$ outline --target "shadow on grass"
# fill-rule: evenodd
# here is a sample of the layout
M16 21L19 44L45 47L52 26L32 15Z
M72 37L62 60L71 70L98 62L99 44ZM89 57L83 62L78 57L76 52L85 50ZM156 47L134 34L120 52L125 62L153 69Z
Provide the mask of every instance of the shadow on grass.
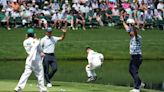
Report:
M55 84L52 86L60 87L62 85Z

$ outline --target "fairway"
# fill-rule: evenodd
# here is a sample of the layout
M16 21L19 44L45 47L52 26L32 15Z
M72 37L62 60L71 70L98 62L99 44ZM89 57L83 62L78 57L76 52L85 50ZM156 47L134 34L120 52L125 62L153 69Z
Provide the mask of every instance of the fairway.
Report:
M126 87L113 86L109 85L95 84L88 83L90 84L85 83L81 83L69 82L62 82L54 81L54 83L53 87L48 89L51 92L127 92L132 88ZM0 81L0 92L12 92L17 82L18 81ZM28 82L23 92L38 92L38 91L35 81L28 81ZM160 92L158 91L148 90L144 89L144 90L141 91L143 92Z
M118 61L111 61L105 60L103 65L102 68L96 71L98 75L98 80L92 85L100 84L104 86L101 89L105 88L106 90L106 86L103 85L113 85L117 86L118 85L124 86L125 89L125 91L123 89L121 92L128 92L127 90L131 89L125 87L132 87L132 84L133 82L128 72L128 62L124 60ZM56 82L56 81L60 81L68 83L68 84L73 82L81 84L84 84L87 79L86 73L85 70L85 66L87 63L87 61L77 61L79 60L73 61L66 61L58 60L58 70L52 80L53 80L54 85L61 85L61 84ZM25 61L1 61L0 64L0 70L4 70L2 71L0 71L1 77L0 75L1 82L7 82L5 83L0 85L0 90L4 88L11 89L12 91L18 81L24 69L24 67ZM143 80L146 84L146 88L150 88L154 87L150 85L155 84L159 84L163 82L164 74L161 74L162 71L163 73L164 68L164 66L163 68L164 62L162 61L157 61L154 63L155 61L144 61L142 65L140 70L140 74ZM36 79L34 75L32 74L29 79L29 81L27 85L27 89L29 86L28 86L31 82L31 81ZM58 86L55 86L53 90L57 90ZM90 90L90 88L82 89L80 90ZM76 88L77 87L70 87L70 89ZM120 91L115 91L117 92L120 92L121 91L118 88L116 88ZM32 84L37 82L33 81L32 81ZM77 86L75 85L77 84L73 85L73 84L69 86ZM33 88L37 88L34 86L36 85L35 83ZM63 84L63 86L68 86L64 84ZM110 87L110 86L108 88L109 91ZM99 91L97 92L102 92L100 91ZM11 81L11 85L10 83Z
M85 46L89 46L96 50L96 51L104 53L105 59L115 60L120 59L120 60L125 59L129 59L129 47L128 49L129 43L129 36L127 32L122 28L106 27L99 28L95 29L87 29L85 32L81 30L75 31L68 30L64 41L60 42L56 45L56 49L55 52L58 59L65 59L69 60L76 59L86 59ZM26 31L27 29L26 28L22 28L14 29L11 31L6 31L4 28L0 29L0 37L1 41L0 50L0 59L10 59L8 60L15 59L25 59L26 55L23 48L22 43L25 38ZM153 30L140 31L139 33L142 37L142 43L143 59L151 60L155 60L164 59L164 31L160 31L160 30L155 29ZM35 29L38 38L40 38L44 37L44 30L40 29ZM63 33L61 31L55 30L52 35L59 36Z
M123 28L103 27L104 28L91 29L87 29L85 32L81 30L75 31L67 30L66 38L63 42L59 42L56 46L55 54L56 54L58 65L58 70L52 80L53 80L54 87L50 89L49 88L50 92L54 92L59 91L59 92L68 91L73 92L71 91L78 92L80 91L85 92L127 92L131 89L133 81L130 76L128 71L129 59L129 37ZM24 65L26 56L27 56L22 45L22 43L25 38L26 28L22 28L14 29L11 31L7 31L3 28L0 28L0 71L0 88L0 92L12 92L17 83L24 69ZM150 31L148 30L139 32L143 39L142 43L143 55L143 63L140 69L140 75L145 83L148 84L146 88L162 90L161 85L164 80L164 72L163 74L164 66L163 68L164 62L164 32L155 29ZM86 46L90 46L97 51L103 53L105 57L104 65L101 69L97 70L98 77L102 78L101 80L97 80L94 84L86 84L85 82L87 78L85 70L85 66L87 63L85 49ZM33 74L32 74L25 89L25 92L30 92L34 91L38 92L36 85L35 78ZM40 29L36 28L37 37L42 38L44 35L44 31ZM63 32L56 30L52 34L56 36L60 36ZM158 91L144 90L141 92L160 92ZM160 85L160 88L154 88L153 84ZM125 87L119 87L119 85L123 86ZM115 85L117 86L110 86Z

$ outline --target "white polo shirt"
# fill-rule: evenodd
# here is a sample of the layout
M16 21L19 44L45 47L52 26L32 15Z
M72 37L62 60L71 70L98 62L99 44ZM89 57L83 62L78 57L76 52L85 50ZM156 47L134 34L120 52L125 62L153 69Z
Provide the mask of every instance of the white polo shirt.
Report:
M40 51L41 53L40 42L38 39L35 39L31 37L27 38L29 39L24 40L23 45L28 55L27 59L26 60L26 64L31 65L32 61L40 61L41 60Z
M41 41L41 46L44 53L54 53L56 42L57 44L58 40L60 40L60 37L51 36L50 38L47 36L46 36L42 38Z
M101 65L103 61L100 61L104 59L104 58L103 54L96 52L92 50L90 50L87 57L88 61L88 63L92 64L93 66L97 66Z

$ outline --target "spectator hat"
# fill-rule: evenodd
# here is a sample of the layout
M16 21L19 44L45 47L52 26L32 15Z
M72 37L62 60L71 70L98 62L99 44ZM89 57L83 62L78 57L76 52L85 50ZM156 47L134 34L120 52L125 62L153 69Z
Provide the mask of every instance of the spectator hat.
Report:
M35 5L35 8L39 8L39 6L37 5Z
M66 0L65 3L68 3L68 0Z
M117 8L117 5L115 5L114 8Z
M48 4L48 1L45 1L44 4Z
M149 10L151 7L152 6L148 6Z
M5 12L4 8L3 10L2 8L1 12Z
M109 0L109 2L114 2L114 0Z
M52 28L50 27L49 26L46 30L46 32L52 32Z
M141 16L142 15L145 13L141 12Z
M128 19L127 19L126 23L133 24L135 23L134 19L130 18Z
M51 10L51 13L54 14L55 12L55 10Z
M34 32L35 34L34 29L30 28L27 30L27 34L31 34L29 33L34 34Z
M78 0L75 0L74 3L78 3Z
M48 7L44 6L43 9L48 9Z
M17 2L17 0L12 0L13 2Z
M8 8L5 10L11 12L13 10L10 8Z

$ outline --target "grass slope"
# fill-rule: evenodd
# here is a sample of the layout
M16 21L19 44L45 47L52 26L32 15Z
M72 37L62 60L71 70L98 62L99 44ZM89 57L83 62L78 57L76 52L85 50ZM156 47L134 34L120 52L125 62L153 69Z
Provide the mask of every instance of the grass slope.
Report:
M87 29L85 32L80 30L76 31L72 31L68 30L66 35L66 39L64 41L60 42L57 44L55 53L59 59L84 59L86 58L85 54L86 54L84 50L86 46L90 46L97 51L102 52L105 56L106 59L129 59L129 47L128 49L129 43L129 37L128 35L123 28L105 27L99 27L101 28L93 29ZM25 39L26 29L24 28L13 29L12 31L6 31L6 29L0 28L0 41L1 39L0 46L0 59L24 58L26 57L26 54L22 45L23 40ZM164 59L164 31L160 31L155 29L150 31L148 30L140 32L139 32L142 36L143 40L142 42L143 58L146 59ZM38 37L41 38L44 36L44 31L40 29L35 29ZM58 36L59 36L63 33L60 31L55 31L54 30L53 35Z
M70 82L59 82L55 81L53 87L48 89L49 91L50 92L127 92L132 88L127 87L113 86L109 85L95 84L80 83ZM0 81L0 92L9 92L13 91L13 90L17 83L17 81ZM37 89L36 85L34 81L28 81L28 82L24 90L24 92L38 92L38 87ZM158 92L154 90L151 90L143 89L142 92Z

